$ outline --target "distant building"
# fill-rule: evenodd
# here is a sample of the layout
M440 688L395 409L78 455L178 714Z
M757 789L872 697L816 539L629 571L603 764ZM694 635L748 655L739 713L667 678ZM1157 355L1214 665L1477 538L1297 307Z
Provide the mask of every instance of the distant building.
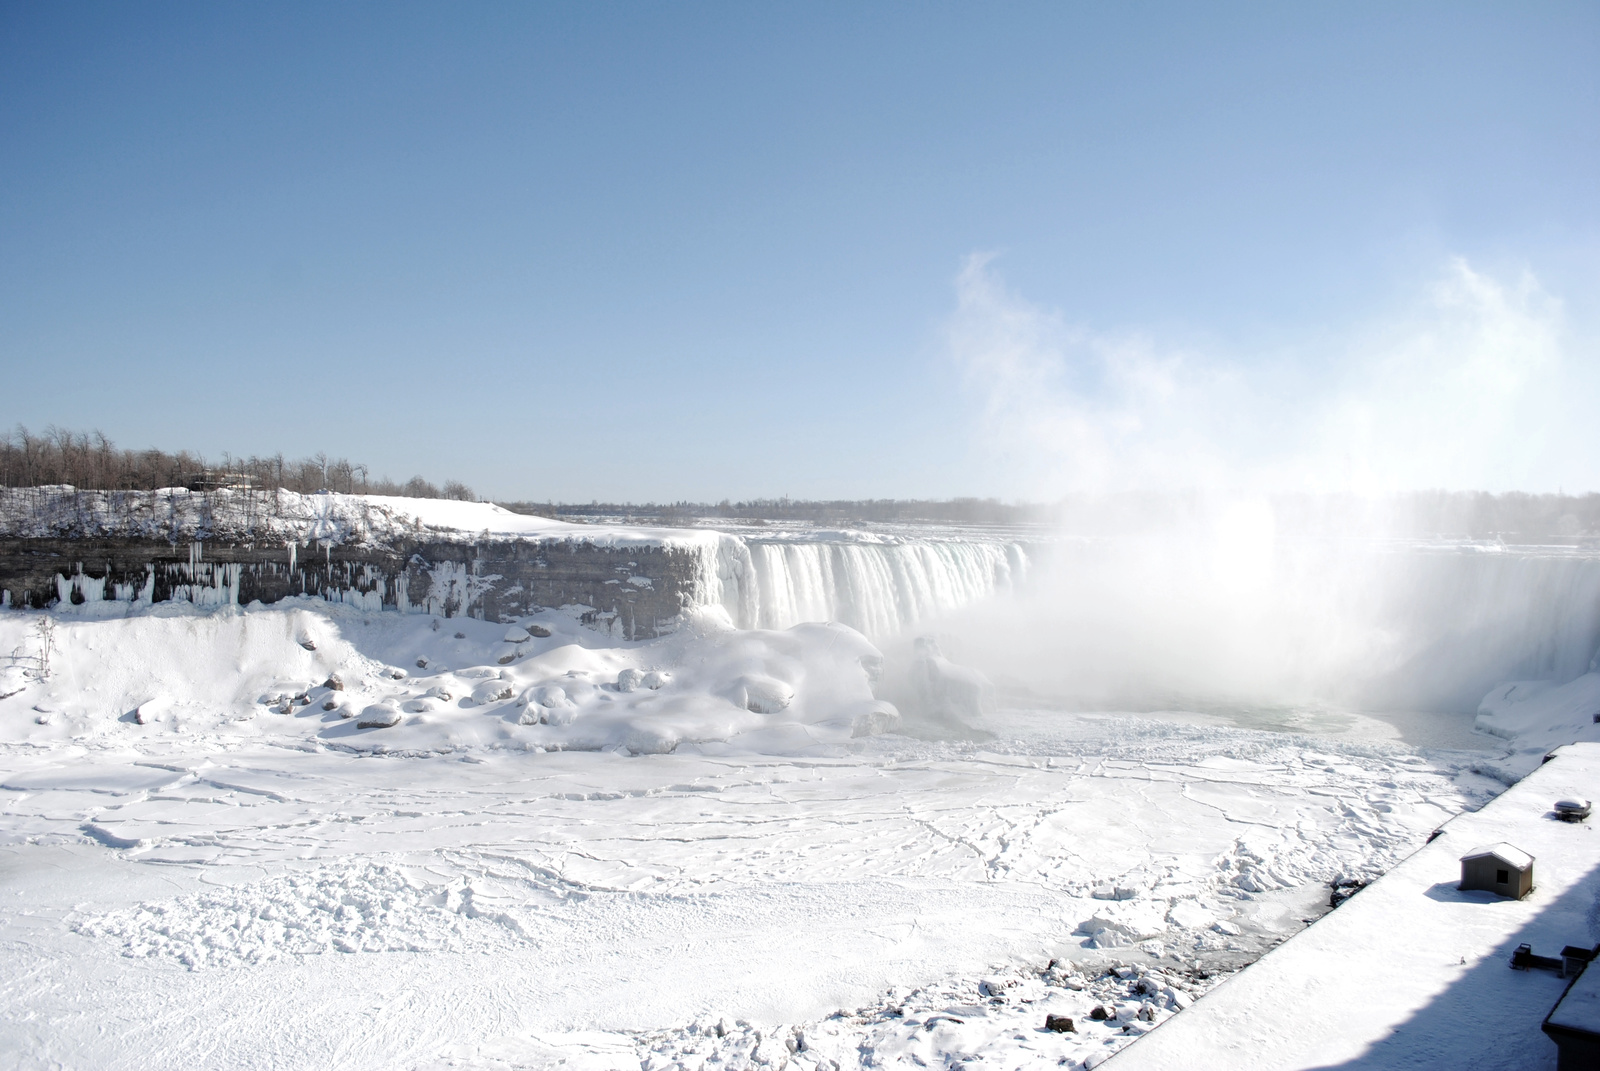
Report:
M1507 843L1498 843L1475 851L1461 857L1462 876L1459 887L1462 891L1483 890L1519 900L1533 890L1534 857Z

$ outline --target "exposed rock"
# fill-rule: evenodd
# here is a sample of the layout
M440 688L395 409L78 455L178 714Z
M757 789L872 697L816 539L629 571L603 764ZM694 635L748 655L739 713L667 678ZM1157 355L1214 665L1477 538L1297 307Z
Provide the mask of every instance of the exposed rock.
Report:
M1045 1029L1054 1032L1076 1032L1076 1028L1072 1018L1065 1016L1047 1015L1045 1021Z
M536 624L531 624L527 626L527 630L532 638L548 638L552 635L552 631L548 628L544 626Z
M331 675L328 679L324 681L322 686L334 691L343 691L345 687L344 683L338 675Z
M1114 1018L1114 1013L1110 1011L1102 1005L1096 1005L1090 1013L1090 1018L1095 1021L1105 1022Z
M401 714L398 708L390 704L384 703L367 706L362 712L357 723L357 728L378 728L391 727L401 722Z
M511 682L498 679L486 681L475 688L472 694L473 703L483 705L499 702L512 698L515 693L515 689Z
M311 638L304 638L299 641L299 645L308 651L315 651L317 648L316 644Z

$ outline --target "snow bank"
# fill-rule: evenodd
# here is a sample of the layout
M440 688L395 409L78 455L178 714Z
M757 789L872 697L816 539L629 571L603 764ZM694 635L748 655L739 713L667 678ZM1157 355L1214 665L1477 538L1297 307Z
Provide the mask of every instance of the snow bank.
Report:
M1538 765L1544 755L1554 747L1579 741L1600 741L1600 673L1590 672L1564 683L1553 681L1513 681L1497 686L1486 695L1478 709L1475 726L1479 730L1510 741L1515 749L1507 769L1514 773L1525 773Z
M609 546L696 546L716 541L717 534L689 530L584 525L513 513L491 503L330 493L304 495L284 490L219 490L198 492L176 487L154 491L99 491L62 487L0 488L0 536L15 538L140 538L175 542L217 540L240 542L267 540L306 545L313 541L342 545L383 545L398 539L453 537L575 540Z

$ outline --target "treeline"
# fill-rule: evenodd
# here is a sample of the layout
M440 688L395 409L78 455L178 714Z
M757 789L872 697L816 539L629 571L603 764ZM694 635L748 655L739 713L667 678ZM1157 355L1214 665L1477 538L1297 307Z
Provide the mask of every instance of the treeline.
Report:
M1210 515L1229 498L1195 493L1127 492L1098 495L1075 495L1050 504L1009 504L994 499L813 501L774 499L710 503L563 503L509 502L500 504L516 512L581 522L614 522L685 526L706 520L756 525L785 522L832 526L868 523L924 523L954 525L1047 525L1067 535L1104 536L1161 530L1181 530ZM1509 542L1587 543L1600 538L1600 495L1424 491L1375 497L1340 494L1275 494L1266 496L1279 530L1287 534L1389 536L1407 538L1502 539Z
M282 489L305 494L321 491L476 501L472 488L456 480L447 481L441 487L416 475L406 482L371 476L367 466L321 453L298 459L286 459L283 455L238 457L226 453L214 462L197 453L120 449L100 431L78 432L49 427L38 435L21 426L0 437L0 487L32 487L63 484L91 490L152 490L176 486L202 491L230 488Z

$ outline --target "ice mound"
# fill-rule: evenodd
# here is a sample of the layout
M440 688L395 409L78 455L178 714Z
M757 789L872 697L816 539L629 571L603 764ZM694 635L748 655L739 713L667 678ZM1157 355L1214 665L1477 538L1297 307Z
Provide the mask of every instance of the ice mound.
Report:
M668 752L685 743L790 753L893 730L900 724L896 707L874 695L873 684L882 656L859 632L839 624L801 624L785 630L737 630L715 612L689 620L679 634L647 642L623 643L584 626L580 607L507 624L455 618L448 629L435 617L369 611L302 597L266 607L202 609L166 603L119 618L62 619L52 679L6 678L15 693L0 699L0 740L46 744L69 740L128 745L193 734L282 739L342 749L418 753L492 748L525 751L614 749L632 754ZM0 616L0 642L22 647L35 613ZM941 666L948 693L961 695L959 673ZM41 723L34 710L42 703L59 713Z

